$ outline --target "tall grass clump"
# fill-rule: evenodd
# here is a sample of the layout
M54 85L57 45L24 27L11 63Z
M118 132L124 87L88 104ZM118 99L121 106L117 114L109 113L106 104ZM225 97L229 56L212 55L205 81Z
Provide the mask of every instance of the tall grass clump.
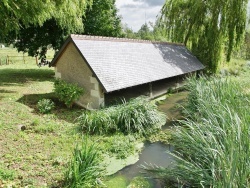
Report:
M139 97L115 106L113 106L99 110L93 111L89 111L82 114L78 119L79 123L83 129L91 133L96 133L100 134L113 132L118 130L124 133L137 133L144 134L152 131L161 127L164 123L166 119L165 115L157 110L157 106L144 97Z
M99 155L97 146L94 144L88 144L88 140L87 138L82 141L81 146L77 145L76 146L73 152L73 157L68 166L68 168L65 174L65 187L74 188L79 188L86 187L84 188L95 187L96 185L96 181L98 177L99 179L102 175L103 170L101 169L99 165L100 155Z
M175 152L171 154L175 156L176 161L172 167L168 169L151 168L147 166L146 170L153 172L155 176L163 178L170 181L175 181L182 185L193 187L250 187L250 122L250 116L249 109L250 103L249 96L245 95L240 85L227 79L211 78L202 77L198 80L191 78L187 86L190 92L185 112L188 118L182 121L183 127L179 127L173 135L172 143L175 147Z

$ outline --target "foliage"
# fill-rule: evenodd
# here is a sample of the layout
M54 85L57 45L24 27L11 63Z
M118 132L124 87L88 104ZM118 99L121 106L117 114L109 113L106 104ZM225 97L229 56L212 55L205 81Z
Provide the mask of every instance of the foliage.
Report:
M123 136L125 135L116 135L109 137L106 141L106 145L105 143L108 152L112 154L115 154L117 159L124 159L128 157L130 155L134 154L135 150L135 138L131 135Z
M54 102L50 99L42 99L38 101L37 106L38 109L40 113L45 114L52 112L50 111L53 110L55 106Z
M1 166L0 167L0 182L1 184L1 180L13 180L15 176L15 175L14 171L6 169Z
M150 188L154 187L150 184L149 180L146 179L146 178L138 176L138 177L133 178L129 185L129 186L126 187L128 188Z
M149 101L143 97L139 97L119 105L113 106L96 111L91 111L85 112L77 119L82 128L90 133L95 133L100 134L107 133L111 133L117 130L121 131L124 133L137 133L144 134L160 128L162 123L165 121L165 115L157 110L157 106Z
M189 118L185 120L181 121L184 127L179 127L172 137L176 151L171 155L175 156L175 165L168 169L150 169L148 170L167 180L175 181L182 185L190 187L250 187L249 179L250 169L250 146L249 137L250 127L249 125L250 121L249 110L250 100L249 95L244 94L244 91L238 83L227 79L211 78L202 77L198 80L190 79L188 86L190 94L186 108L186 113Z
M74 188L89 187L93 187L96 183L96 179L101 177L102 175L102 170L99 166L99 162L100 158L96 144L92 144L88 145L88 140L86 137L82 142L81 146L77 145L76 146L73 153L73 157L71 161L68 166L68 169L65 174L65 183L66 187Z
M157 19L155 24L151 23L151 22L143 24L139 30L137 31L139 32L135 32L126 25L127 24L123 25L123 34L125 38L139 39L143 40L160 41L166 42L168 39L167 37L165 28L162 26L159 20L160 19ZM150 25L153 28L151 29L150 30Z
M180 0L167 0L162 10L162 18L161 22L165 25L168 36L173 42L181 42L188 46L191 50L202 62L208 66L209 71L216 72L223 50L225 44L226 47L227 61L229 61L234 47L241 43L241 40L245 30L246 20L246 9L248 0L237 0L233 1L227 0L222 1L214 0L207 1L199 0L190 0L186 1Z
M114 0L93 0L93 5L90 0L79 0L88 3L82 10L80 17L81 19L78 18L78 21L81 22L81 29L75 28L71 28L71 25L67 25L68 23L64 23L65 25L61 25L58 19L52 17L44 21L43 24L38 25L36 24L31 24L27 27L21 24L22 28L19 29L18 33L14 32L11 32L6 36L5 41L9 43L14 43L18 51L28 52L29 55L34 56L46 57L47 50L52 47L56 51L58 51L67 37L72 33L81 34L93 35L106 36L111 36L116 37L121 36L121 18L117 14L117 10ZM72 1L70 7L75 5Z
M88 0L75 0L71 1L57 0L50 0L46 1L46 3L42 0L29 0L31 1L21 0L17 1L13 0L4 0L0 2L0 10L1 12L0 19L5 21L0 23L0 27L2 28L0 36L1 42L6 36L6 35L12 31L16 34L22 28L26 28L31 25L40 26L46 21L50 19L55 19L57 23L60 28L66 28L72 31L81 30L83 25L82 24L82 15L84 15L84 11L87 5L92 2Z
M56 79L54 83L54 91L57 96L58 97L60 101L64 102L67 107L70 108L72 107L74 101L78 100L80 96L84 94L84 89L75 84L69 83L66 82L66 81L58 79Z
M245 35L245 46L246 50L245 48L246 55L245 58L249 60L250 58L250 31L247 31Z
M83 18L84 29L84 33L82 34L90 35L103 36L120 37L122 32L121 21L121 17L117 15L118 10L117 9L115 4L115 0L93 0L93 4L87 8L86 13L86 14Z
M137 34L140 39L147 40L153 40L154 37L152 31L150 31L150 29L147 23L143 24L137 33Z

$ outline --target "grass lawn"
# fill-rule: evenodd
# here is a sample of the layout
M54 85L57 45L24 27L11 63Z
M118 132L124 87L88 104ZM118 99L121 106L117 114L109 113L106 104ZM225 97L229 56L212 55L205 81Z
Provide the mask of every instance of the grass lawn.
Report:
M33 63L31 64L17 64L0 66L0 155L0 179L14 179L18 187L19 186L31 185L38 186L45 186L48 184L57 184L57 181L62 179L65 164L71 154L72 149L74 145L80 137L78 133L77 128L73 123L74 119L80 114L81 110L76 108L69 111L67 108L60 105L55 106L57 107L52 114L44 115L39 114L36 105L39 99L46 98L54 98L52 91L53 87L53 69L45 67L39 68ZM5 172L5 168L10 170L10 178L5 178L1 177L1 171ZM26 126L24 131L17 130L20 125Z
M21 63L0 66L0 162L0 185L18 187L23 187L27 186L34 187L61 187L68 161L72 158L72 151L76 144L81 142L84 134L75 123L75 119L81 115L84 110L75 106L71 109L67 109L65 105L58 101L53 92L54 70L48 67L37 67L33 61L25 64ZM115 134L103 136L91 135L89 143L98 141L98 145L104 157L109 156L115 158L119 156L125 157L136 152L135 145L145 139L140 136L132 135ZM55 108L51 114L40 114L37 108L37 102L44 98L52 99L55 103ZM157 140L157 133L148 139ZM161 133L160 136L165 140L165 133ZM26 127L22 132L20 126Z

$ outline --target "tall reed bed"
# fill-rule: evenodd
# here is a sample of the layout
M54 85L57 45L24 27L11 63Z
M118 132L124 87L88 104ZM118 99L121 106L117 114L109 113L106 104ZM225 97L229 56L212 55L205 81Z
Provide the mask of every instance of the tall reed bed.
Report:
M88 144L88 141L87 136L84 140L83 138L81 145L76 145L76 146L73 152L73 157L69 164L68 163L68 168L65 174L65 187L74 188L79 188L86 187L84 188L96 187L97 185L97 179L101 177L103 172L103 170L99 165L100 159L100 155L99 155L97 146L94 144Z
M201 77L200 79L190 78L187 87L190 92L185 112L188 118L182 121L183 127L179 127L173 136L173 144L176 150L173 154L175 157L176 161L172 167L168 169L158 169L146 168L150 171L154 172L155 175L164 179L177 182L181 185L186 185L192 187L250 187L250 103L249 96L244 95L243 90L239 84L226 79Z
M125 102L125 101L121 104L98 110L88 111L83 113L78 119L78 121L82 128L90 133L95 133L99 134L110 133L117 131L120 131L124 133L139 133L144 134L160 128L164 124L166 119L165 115L157 110L157 106L144 97L140 97L130 100L129 102Z

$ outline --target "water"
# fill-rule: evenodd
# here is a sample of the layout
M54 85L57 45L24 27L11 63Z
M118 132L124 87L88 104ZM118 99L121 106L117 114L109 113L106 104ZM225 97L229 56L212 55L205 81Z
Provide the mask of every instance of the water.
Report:
M172 151L173 147L169 145L164 144L160 142L157 142L153 143L146 143L145 146L140 155L139 160L137 163L125 167L121 170L116 173L115 176L122 176L126 177L128 181L131 181L134 177L141 176L142 169L139 167L142 165L148 164L152 164L166 168L174 162L173 157L166 151ZM154 188L160 188L162 187L161 182L151 179L150 181Z
M117 177L125 177L129 182L135 177L142 176L141 171L142 173L142 169L139 167L146 164L152 164L166 168L170 165L174 163L174 159L173 158L167 151L173 151L173 147L169 145L164 144L160 142L156 142L154 143L146 143L144 148L141 153L139 157L139 161L135 164L124 167L124 168L112 176ZM158 106L159 110L163 112L167 115L168 119L166 125L162 127L163 130L167 129L171 129L173 128L173 124L175 125L177 119L181 119L182 117L180 113L180 109L176 107L176 104L180 104L184 102L187 96L187 92L180 92L169 97L161 104ZM161 188L165 186L158 180L155 180L151 179L150 182L151 183L153 188Z

